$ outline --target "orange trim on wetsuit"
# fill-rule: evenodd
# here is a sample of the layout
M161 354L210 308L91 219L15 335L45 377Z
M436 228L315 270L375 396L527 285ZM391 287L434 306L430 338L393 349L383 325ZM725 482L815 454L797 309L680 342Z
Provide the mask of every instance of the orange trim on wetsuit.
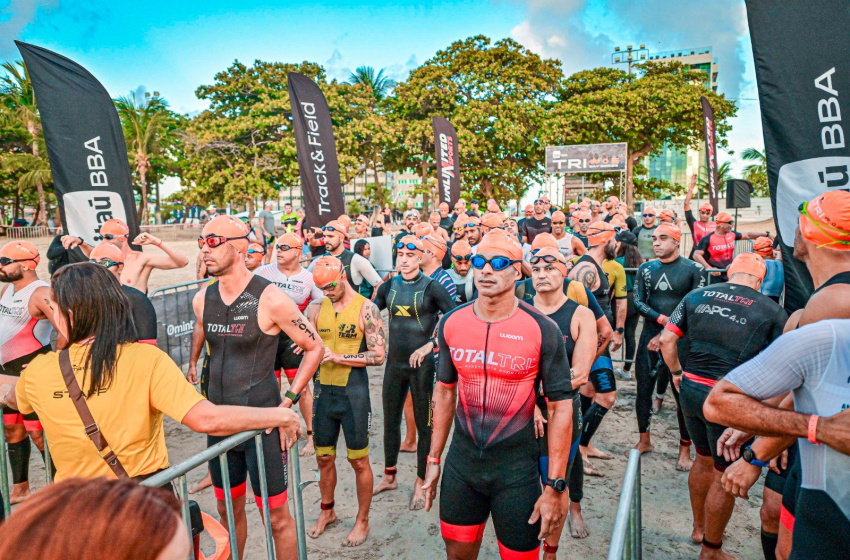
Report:
M780 511L780 523L789 531L793 533L794 526L795 522L795 516L782 505Z
M478 542L482 540L486 523L475 525L453 525L440 520L441 534L444 538L458 542L469 543Z
M539 556L539 546L535 549L528 551L514 551L504 546L501 542L497 540L499 549L500 556L502 560L538 560Z
M695 383L705 386L710 387L714 387L718 383L719 379L714 379L702 376L692 373L688 372L684 372L684 377Z
M24 415L18 412L12 413L8 413L3 414L3 425L23 425L27 432L43 431L43 424L38 420L28 420L24 418Z
M232 486L230 490L230 494L232 499L240 498L245 496L247 487L247 479L246 481L236 486ZM213 485L214 494L217 500L225 500L224 490Z

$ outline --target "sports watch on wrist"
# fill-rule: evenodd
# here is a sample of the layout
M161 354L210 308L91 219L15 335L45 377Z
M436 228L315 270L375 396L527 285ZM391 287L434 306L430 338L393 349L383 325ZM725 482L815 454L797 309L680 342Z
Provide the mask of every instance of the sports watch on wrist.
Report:
M563 478L559 478L555 479L547 478L547 485L548 485L559 494L563 494L567 490L568 486L567 480Z
M769 462L761 461L757 459L754 452L749 445L743 449L741 456L743 460L750 464L761 468L769 466Z
M285 397L291 400L293 404L296 404L299 400L301 396L301 394L296 394L288 390L285 393Z
M624 333L624 327L617 327L613 330L615 330L615 332L622 334Z

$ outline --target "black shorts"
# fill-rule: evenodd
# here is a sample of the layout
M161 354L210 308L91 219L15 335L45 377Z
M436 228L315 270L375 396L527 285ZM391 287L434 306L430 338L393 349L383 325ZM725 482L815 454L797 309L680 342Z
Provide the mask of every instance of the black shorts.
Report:
M850 554L850 521L826 491L803 488L797 496L797 512L793 526L793 545L789 560L846 560Z
M780 462L779 467L780 473L777 473L772 470L768 470L765 481L765 487L781 495L784 491L785 485L788 479L788 476L796 460L797 450L797 443L788 448L787 467L783 468L782 467Z
M801 489L802 474L799 454L798 452L794 462L790 468L787 475L782 498L782 505L780 511L780 523L788 530L793 532L795 524L795 520L798 500Z
M613 370L613 364L611 360L609 351L606 349L603 355L597 358L592 364L589 379L593 386L596 393L606 393L616 391L616 379Z
M703 406L712 388L685 378L682 380L679 401L687 429L698 455L712 457L716 469L722 472L732 463L717 453L717 441L727 428L722 425L707 421L703 413Z
M368 456L368 444L371 420L371 405L368 386L358 383L349 383L348 387L314 384L313 433L317 456L335 456L340 427L345 438L348 458L352 460Z
M4 415L4 424L24 424L28 431L43 431L37 413L22 414L16 409L4 405L2 408ZM37 356L52 351L49 344L31 353L5 363L0 368L0 372L5 375L14 376L19 377L24 368Z
M276 372L283 371L288 379L293 379L299 367L304 354L295 354L292 347L293 341L283 333L281 333L278 344L277 352L275 360L274 368Z
M231 498L236 499L243 497L246 492L247 477L250 476L252 487L258 507L262 508L259 468L255 439L254 437L227 452L228 469L231 489ZM288 484L287 467L287 455L281 448L279 431L276 427L270 434L261 433L263 457L268 488L269 507L272 509L286 505ZM218 500L225 500L221 471L220 460L217 456L208 463L215 495ZM230 436L207 436L209 447L226 439Z
M573 415L572 413L573 424L568 462L567 472L565 478L569 478L570 472L573 465L575 456L578 451L583 424L580 401L578 391L573 400ZM549 456L548 443L548 423L544 425L544 435L537 439L540 457L538 461L541 480L541 483L546 487L548 478L548 460ZM548 420L548 414L546 404L544 399L538 398L538 405L543 415L544 419Z
M537 500L541 494L536 446L521 446L482 458L478 455L459 450L456 441L460 437L457 433L446 458L440 493L440 519L442 536L446 539L461 542L480 542L488 517L492 516L502 558L511 557L504 549L517 553L537 551L540 545L538 538L540 522L533 524L528 523Z

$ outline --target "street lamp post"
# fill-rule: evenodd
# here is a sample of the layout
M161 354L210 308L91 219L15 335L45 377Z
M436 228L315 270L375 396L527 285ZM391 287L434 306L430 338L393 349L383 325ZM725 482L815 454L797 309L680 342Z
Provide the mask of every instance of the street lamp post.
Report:
M641 44L636 50L632 45L628 45L625 50L621 50L621 47L617 46L612 54L612 64L628 64L628 74L631 75L632 71L632 64L635 63L645 61L649 55L649 51L644 44Z

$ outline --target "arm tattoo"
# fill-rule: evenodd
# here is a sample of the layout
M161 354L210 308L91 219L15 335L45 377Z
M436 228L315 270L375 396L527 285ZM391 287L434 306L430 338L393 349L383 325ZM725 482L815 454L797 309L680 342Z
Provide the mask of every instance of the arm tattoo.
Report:
M592 291L597 281L598 277L597 272L594 267L590 266L586 266L584 270L578 271L577 275L578 279L582 282L585 287Z
M315 336L313 332L306 323L301 315L300 315L295 319L290 322L300 330L312 340L315 340Z
M597 334L597 352L599 352L605 345L606 341L606 337L600 334Z
M364 303L364 331L368 351L364 355L367 365L380 365L384 360L385 338L383 321L376 305L372 302L368 301Z

